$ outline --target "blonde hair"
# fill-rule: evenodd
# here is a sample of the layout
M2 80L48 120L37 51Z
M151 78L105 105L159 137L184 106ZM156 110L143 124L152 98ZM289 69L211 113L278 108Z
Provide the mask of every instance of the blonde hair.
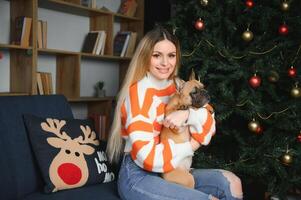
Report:
M177 73L180 63L180 48L179 43L176 37L168 32L167 30L161 27L157 27L151 31L146 34L139 43L131 61L122 85L122 87L118 95L118 99L114 115L113 123L111 127L107 148L108 159L111 163L115 162L116 164L119 160L124 148L124 141L121 135L121 107L123 103L128 92L130 86L134 83L140 80L145 76L149 69L149 65L155 44L161 41L166 39L172 42L176 47L176 59L177 57L176 67L173 73L169 78L171 79L174 78Z

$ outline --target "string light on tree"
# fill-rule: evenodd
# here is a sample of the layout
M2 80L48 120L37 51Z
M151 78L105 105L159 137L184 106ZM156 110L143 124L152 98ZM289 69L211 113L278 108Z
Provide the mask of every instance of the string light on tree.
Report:
M248 124L248 129L252 132L257 134L261 134L262 132L262 128L259 122L253 118L252 121L251 120Z
M289 27L284 23L280 25L278 29L278 33L281 35L287 35L289 32Z
M200 0L200 4L203 6L208 6L209 1L207 0Z
M277 71L273 70L272 69L269 73L268 78L269 81L273 83L278 82L279 78L279 75Z
M297 71L295 67L293 66L291 66L288 70L288 76L292 78L296 77L297 73Z
M287 149L286 153L285 153L281 156L281 160L282 164L287 165L285 166L290 166L291 165L293 161L293 157L289 152Z
M252 0L246 0L245 3L245 5L249 8L253 8L254 6L254 1Z
M299 98L301 95L301 90L298 86L298 82L296 82L295 85L291 90L291 96L295 98Z
M200 18L197 20L196 21L194 25L195 29L199 30L200 31L204 30L205 29L205 25L204 21Z
M258 88L261 84L261 77L259 76L255 73L251 78L250 76L249 83L252 88Z
M285 0L281 3L281 10L284 11L288 11L290 7L289 3Z
M248 30L250 29L248 27L247 30L243 32L242 37L243 40L247 42L251 41L252 40L254 36L252 32L253 31Z

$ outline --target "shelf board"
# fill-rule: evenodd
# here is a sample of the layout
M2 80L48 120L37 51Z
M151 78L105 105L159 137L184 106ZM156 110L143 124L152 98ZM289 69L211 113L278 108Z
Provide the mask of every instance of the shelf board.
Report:
M42 54L59 55L79 55L83 57L84 58L106 60L114 61L125 60L129 60L132 58L128 57L111 56L109 55L98 55L87 53L78 52L70 51L55 49L49 49L39 48L38 51L38 53Z
M38 51L39 53L46 54L50 54L57 55L61 54L70 55L78 55L81 53L77 52L64 50L54 49L49 49L39 48Z
M19 45L8 44L4 44L0 43L0 49L21 49L28 50L33 48L31 47L23 47Z
M99 10L101 9L90 8L85 6L79 5L72 3L59 0L39 0L38 5L43 8L59 11L61 12L73 14L83 16L88 16L107 15L113 15L115 14L109 11Z
M85 6L79 5L72 3L59 0L39 0L38 6L43 8L50 9L72 14L83 16L88 16L107 15L111 15L116 17L119 18L136 21L142 21L143 19L135 17L131 17L109 11L104 10L96 8L90 8Z
M123 15L118 13L114 13L113 15L118 18L123 19L131 20L136 21L143 21L143 19L135 17L131 17Z
M105 55L97 55L86 53L80 53L83 58L88 57L86 58L91 58L104 60L108 60L112 61L117 60L115 61L124 60L129 60L132 58L128 57L121 57L117 56Z
M71 102L75 103L88 102L92 102L107 101L111 101L115 99L115 97L113 96L108 96L104 97L86 97L72 98L68 98L68 101Z
M26 95L24 96L30 95L28 93L24 93L10 92L0 92L0 96L23 96Z

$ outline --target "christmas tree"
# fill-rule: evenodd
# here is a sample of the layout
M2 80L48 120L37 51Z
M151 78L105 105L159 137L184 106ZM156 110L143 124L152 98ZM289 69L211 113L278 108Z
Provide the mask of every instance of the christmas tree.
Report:
M168 23L181 42L182 54L182 67L179 75L186 80L192 69L205 85L211 96L211 103L215 109L217 131L209 146L201 147L194 156L194 167L201 168L222 168L232 171L241 177L244 182L255 180L261 182L266 186L265 190L271 194L283 197L290 191L300 189L301 185L301 49L301 1L271 0L263 0L259 1L251 0L176 0L173 7L173 17Z

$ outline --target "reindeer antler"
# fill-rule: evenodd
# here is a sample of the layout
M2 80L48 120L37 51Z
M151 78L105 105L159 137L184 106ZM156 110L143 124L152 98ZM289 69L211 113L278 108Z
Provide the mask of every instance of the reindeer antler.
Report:
M87 143L93 144L98 146L99 145L99 141L96 138L96 133L94 131L93 132L89 126L83 126L81 125L80 127L82 131L84 134L84 138L83 140L83 136L79 136L79 137L74 139L74 141L76 141L82 144L89 144Z
M66 133L65 131L61 132L61 128L66 124L66 122L65 120L61 120L48 118L46 119L47 123L45 122L41 123L41 125L42 129L48 132L54 133L56 136L62 139L67 140L71 139Z

